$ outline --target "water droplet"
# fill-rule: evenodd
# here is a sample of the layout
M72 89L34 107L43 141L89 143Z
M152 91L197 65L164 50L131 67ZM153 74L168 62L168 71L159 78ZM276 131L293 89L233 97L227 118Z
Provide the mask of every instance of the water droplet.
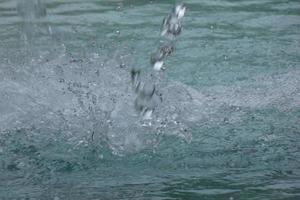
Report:
M125 68L126 67L125 63L121 63L120 66L120 68Z

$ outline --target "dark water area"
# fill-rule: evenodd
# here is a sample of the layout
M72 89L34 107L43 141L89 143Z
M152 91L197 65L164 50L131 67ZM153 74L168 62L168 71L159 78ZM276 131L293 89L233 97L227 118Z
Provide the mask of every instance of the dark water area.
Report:
M0 0L0 200L12 200L119 199L167 199L209 199L240 200L300 199L300 0L188 0L184 2L187 8L182 24L182 31L176 40L174 51L164 63L166 70L154 73L149 59L159 44L162 21L178 1L138 0ZM141 80L155 82L161 100L153 112L151 119L145 119L133 108L136 96L130 85L130 71L134 67L142 70Z

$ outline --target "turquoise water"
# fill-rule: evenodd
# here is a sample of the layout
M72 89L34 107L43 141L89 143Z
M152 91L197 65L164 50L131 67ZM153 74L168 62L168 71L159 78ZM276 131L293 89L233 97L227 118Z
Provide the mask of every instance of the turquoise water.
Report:
M121 0L89 0L85 1L67 0L24 1L0 0L0 192L0 199L49 199L53 200L72 199L221 199L231 200L258 199L300 199L300 2L296 0L246 0L242 1L226 0L186 0L187 11L183 21L183 30L176 42L175 51L167 59L164 72L154 72L149 62L151 53L158 47L161 22L174 6L175 1ZM163 99L154 112L151 120L144 120L134 109L134 94L130 86L130 70L133 66L141 68L143 80L154 80Z

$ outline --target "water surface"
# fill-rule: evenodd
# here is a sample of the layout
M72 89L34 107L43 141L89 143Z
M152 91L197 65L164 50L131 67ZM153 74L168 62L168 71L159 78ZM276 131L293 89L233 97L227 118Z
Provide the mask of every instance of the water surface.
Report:
M175 1L141 0L89 0L85 1L67 0L46 0L44 5L35 6L37 1L33 0L24 1L0 0L0 189L0 199L211 199L300 199L300 12L299 0L246 0L242 1L226 0L186 0L187 12L183 22L183 30L176 42L175 50L165 63L166 71L158 74L154 73L149 62L151 53L157 48L162 20L174 6ZM131 89L129 71L133 66L143 69L143 79L149 79L151 72L154 76L163 100L153 114L152 120L143 120L133 108L134 94Z

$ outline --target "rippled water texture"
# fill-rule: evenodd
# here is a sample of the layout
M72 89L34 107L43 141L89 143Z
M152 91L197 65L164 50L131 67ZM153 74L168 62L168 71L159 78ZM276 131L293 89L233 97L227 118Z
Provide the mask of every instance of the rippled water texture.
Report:
M0 199L48 199L52 200L101 199L216 199L239 200L300 199L300 0L187 0L182 32L176 41L174 52L166 59L164 72L154 72L150 63L150 57L159 44L160 30L163 19L175 5L176 1L142 0L88 0L84 1L68 0L0 0ZM135 94L130 86L130 71L134 67L142 70L142 80L155 82L160 100L150 119L143 119L134 109Z

